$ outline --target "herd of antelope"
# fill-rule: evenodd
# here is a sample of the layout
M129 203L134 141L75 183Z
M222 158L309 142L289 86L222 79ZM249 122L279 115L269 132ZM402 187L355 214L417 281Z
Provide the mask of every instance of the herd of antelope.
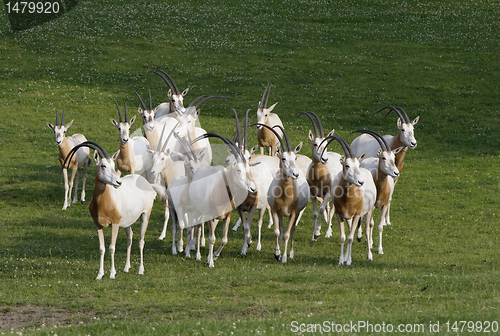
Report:
M242 225L244 233L241 253L245 255L252 241L251 226L255 212L259 209L257 250L261 250L261 230L264 213L269 212L269 229L274 224L275 244L274 257L284 263L294 256L294 232L305 208L311 198L313 209L312 240L316 241L321 234L322 217L328 226L324 237L332 237L331 219L336 215L340 231L340 251L339 264L352 265L351 251L354 235L361 241L364 220L368 260L372 260L372 233L374 225L373 213L375 208L380 208L378 253L383 255L382 234L384 226L390 225L390 205L395 185L402 170L406 151L417 146L413 129L419 118L410 121L403 108L386 106L375 113L385 110L397 114L398 135L382 135L370 130L356 130L360 135L350 145L331 130L326 137L319 117L313 112L299 111L298 116L306 116L313 126L308 135L312 149L311 158L297 153L302 149L302 142L293 146L278 115L272 112L277 103L267 107L271 86L267 85L257 108L257 122L252 124L248 109L241 124L234 109L236 135L231 139L196 126L200 114L199 105L210 99L228 97L208 95L199 96L184 108L184 98L189 90L180 91L173 80L165 71L154 71L168 86L168 101L154 108L149 90L149 109L139 94L134 90L140 104L138 110L143 122L143 136L130 137L130 130L137 116L130 117L125 103L123 120L120 105L116 103L119 121L111 118L111 122L119 131L119 150L110 156L102 146L80 134L65 135L73 120L64 125L65 109L59 125L59 114L56 109L56 125L46 124L55 134L64 177L65 193L63 209L78 201L78 168L83 167L81 202L85 201L86 171L91 161L89 148L94 150L93 158L96 164L94 189L89 209L98 233L100 248L100 266L97 279L103 278L105 247L103 229L111 225L112 235L109 251L111 255L110 279L115 277L114 255L118 229L123 227L127 236L127 255L124 272L129 272L132 235L131 225L141 218L139 275L144 273L143 258L144 238L155 197L159 197L165 209L165 218L160 240L166 236L167 222L171 221L172 253L196 251L196 259L201 260L200 246L205 245L204 224L208 223L209 233L208 264L211 268L226 244L231 214L235 207L240 217L233 230ZM222 140L229 149L224 165L212 165L211 139ZM220 247L214 252L215 230L219 220L223 221L223 235ZM258 144L248 150L248 128L256 127ZM335 140L340 146L342 153L331 152L328 147ZM344 221L348 224L347 247L343 250L346 239ZM183 230L187 230L187 240L184 246ZM67 168L73 169L69 181ZM121 172L129 172L127 176L121 177ZM284 217L288 217L288 224L284 224ZM71 200L73 185L75 197ZM264 147L269 154L264 156ZM260 154L253 153L260 148Z

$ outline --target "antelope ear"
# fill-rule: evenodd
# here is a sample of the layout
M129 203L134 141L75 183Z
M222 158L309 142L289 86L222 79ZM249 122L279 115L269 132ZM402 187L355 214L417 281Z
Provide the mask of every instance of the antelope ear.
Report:
M144 115L144 111L140 106L138 109L138 113L142 116Z
M69 126L70 128L74 121L74 119L72 120L64 126L66 129L66 130L69 129Z
M253 161L248 163L250 167L253 167L261 163L261 161Z
M147 149L146 151L151 154L154 155L155 153L155 151L150 149Z
M169 99L171 99L172 95L172 91L173 90L169 89L168 94L167 94Z
M310 141L314 141L315 138L311 130L309 130L309 135L308 133L309 139Z
M335 129L331 129L333 130L329 132L327 136L331 136L334 135Z
M344 163L345 162L345 158L344 155L341 155L339 161L341 162L339 163Z
M403 126L402 125L401 119L399 118L398 117L397 124L398 129L402 129Z
M377 156L380 157L381 157L383 153L382 149L379 149L377 152Z
M181 153L175 151L173 152L172 152L170 156L172 160L172 161L176 162L179 161L185 161L185 163L189 161L188 160L187 156Z
M251 154L255 152L259 147L260 146L256 145L254 146L253 146L249 152Z
M136 118L136 116L134 116L130 119L129 124L130 126L135 122Z
M402 146L400 147L399 147L392 151L394 154L398 154L401 150L403 150L404 147Z
M111 123L116 127L118 128L119 127L118 122L117 122L112 118L110 118Z
M267 112L270 113L274 108L277 104L279 102L276 102L276 103L272 105L272 106L267 109Z
M96 164L99 164L100 160L100 158L97 151L98 150L94 151L94 153L93 157Z
M156 114L160 107L160 105L159 105L152 111Z
M412 121L412 125L418 124L417 123L419 120L419 116L418 116Z
M189 89L190 88L186 88L181 94L183 97L188 93Z
M47 122L46 121L47 126L52 130L54 130L55 126L54 127L51 123Z
M359 160L357 161L362 161L368 154L368 152L365 152L365 153L361 155L357 158Z
M117 158L120 152L120 150L116 151L118 152L115 152L111 158L114 162Z
M304 142L300 142L294 150L294 152L295 154L299 152L301 150L303 143Z

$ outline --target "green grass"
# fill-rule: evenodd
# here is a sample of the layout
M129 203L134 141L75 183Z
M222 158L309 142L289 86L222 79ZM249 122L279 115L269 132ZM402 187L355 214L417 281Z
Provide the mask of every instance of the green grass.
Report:
M497 134L500 116L498 110L500 3L496 1L273 1L250 0L243 3L180 1L139 1L129 4L110 1L82 1L69 13L50 23L15 34L10 32L6 15L0 17L0 105L2 112L0 131L0 315L28 305L66 313L58 328L35 321L19 326L24 334L117 335L158 334L291 334L292 322L307 323L366 321L373 323L412 324L461 320L498 321L500 300L498 247L499 243L498 207L500 138ZM264 228L262 252L251 249L246 257L240 256L242 232L230 232L228 244L212 270L204 263L171 254L170 232L165 241L157 241L163 220L161 205L156 201L145 241L145 276L138 276L138 234L134 239L131 274L119 272L115 280L95 281L99 262L98 240L86 203L61 210L64 191L53 134L44 123L54 121L55 108L66 108L66 120L76 119L69 133L82 133L114 153L118 148L117 132L108 119L117 117L114 99L134 110L138 105L133 89L145 96L150 88L155 105L166 100L165 83L148 71L160 68L170 73L181 90L190 87L186 102L201 94L224 94L235 100L206 102L200 118L205 130L233 136L232 106L242 115L248 107L254 109L268 81L273 84L269 101L274 103L294 146L304 140L303 154L311 153L306 134L312 126L306 118L295 116L300 109L314 111L321 117L325 130L335 128L337 134L351 142L353 129L366 128L385 134L395 134L396 116L371 115L386 104L404 107L411 119L421 116L416 128L417 149L409 151L392 203L392 226L384 229L384 255L374 254L374 262L366 261L364 244L353 244L353 266L337 266L339 253L338 230L334 225L334 237L311 243L312 217L310 205L296 231L295 258L284 265L273 261L273 232ZM120 271L125 259L125 235L120 231L115 260ZM88 200L91 196L94 178L91 167L87 187ZM109 252L104 269L109 270ZM257 143L252 132L249 143Z

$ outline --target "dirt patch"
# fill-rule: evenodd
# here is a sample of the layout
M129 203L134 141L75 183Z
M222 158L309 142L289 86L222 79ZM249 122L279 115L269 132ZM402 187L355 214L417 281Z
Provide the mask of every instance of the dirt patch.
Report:
M86 323L98 319L95 314L89 313L72 313L63 308L45 307L39 307L28 305L29 306L12 307L0 306L0 331L10 330L12 329L17 330L32 327L45 325L47 326L62 325L66 326L82 322Z

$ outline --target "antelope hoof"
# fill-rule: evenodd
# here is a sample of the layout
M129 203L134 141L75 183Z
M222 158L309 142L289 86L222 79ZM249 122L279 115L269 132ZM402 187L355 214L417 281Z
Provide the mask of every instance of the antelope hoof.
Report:
M362 238L363 237L357 237L357 241L360 242L361 242Z
M383 255L384 253L382 248L381 248L379 249L378 250L378 254L379 254Z
M275 260L278 261L281 259L281 255L278 255L274 254Z
M104 274L104 272L99 272L96 278L96 280L101 280Z
M318 235L314 234L312 238L312 241L315 242L317 241L317 238L321 235Z
M144 267L142 266L139 267L139 272L138 273L139 275L143 275L144 273Z

